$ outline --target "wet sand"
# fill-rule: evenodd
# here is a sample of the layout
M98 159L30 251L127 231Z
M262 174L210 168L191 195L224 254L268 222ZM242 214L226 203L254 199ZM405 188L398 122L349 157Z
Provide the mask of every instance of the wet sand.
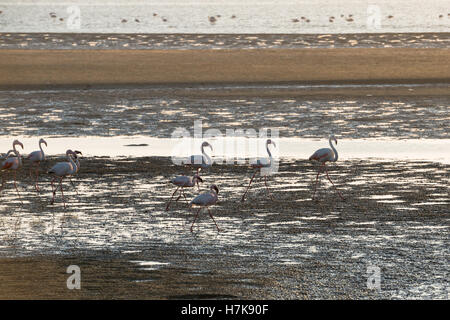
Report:
M240 83L335 83L438 83L448 83L450 71L450 57L448 49L426 48L341 48L329 49L316 48L312 49L272 49L250 50L243 49L201 50L0 50L0 88L38 88L139 85L165 84Z
M307 161L282 159L279 173L270 178L270 187L277 201L268 201L263 181L256 181L245 203L238 201L253 172L246 166L214 166L201 174L206 181L200 186L204 191L212 182L220 186L219 203L211 209L222 232L218 233L207 214L202 214L192 233L188 230L194 216L183 202L175 203L169 212L164 211L165 205L174 189L167 181L175 175L191 171L172 164L168 158L116 158L101 157L82 159L82 168L75 180L79 196L66 181L64 187L69 207L64 211L59 192L55 205L49 205L51 196L47 177L41 177L43 192L39 196L33 191L26 164L18 179L24 203L22 207L10 182L0 196L0 257L0 298L59 298L63 299L134 298L169 299L196 298L289 299L393 299L398 298L447 299L449 242L449 166L433 162L356 160L340 161L330 167L330 175L347 200L343 202L337 199L329 182L322 178L318 201L311 201L311 189L315 176L315 167ZM66 290L66 267L72 264L79 265L82 271L82 291ZM380 266L382 274L381 292L366 289L368 265ZM46 168L61 159L52 157L48 161ZM199 191L187 190L188 199Z

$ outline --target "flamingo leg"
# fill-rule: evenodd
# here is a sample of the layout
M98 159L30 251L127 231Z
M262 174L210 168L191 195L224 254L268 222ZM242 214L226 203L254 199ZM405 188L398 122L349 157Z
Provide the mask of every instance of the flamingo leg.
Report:
M38 193L40 191L38 185L39 168L40 163L38 162L36 166L36 171L35 171L36 173L35 188Z
M2 177L2 183L0 187L0 193L2 191L4 187L4 183L6 179L6 177L5 179L3 174L1 175Z
M326 175L328 179L332 184L335 190L339 196L342 200L346 200L345 199L342 195L337 189L332 181L329 176L328 173L327 169L325 168Z
M189 206L189 203L184 192L184 190L182 187L181 191L184 198L188 206Z
M312 200L315 200L315 195L318 183L318 179L321 172L322 167L326 166L325 165L325 162L320 168L319 166L318 172L316 178L316 180L313 193Z
M196 215L192 224L190 228L190 231L193 232L193 226L197 219L200 211L201 209L200 207L197 211Z
M75 191L77 195L79 195L75 185L72 180L70 176L68 177L71 184Z
M174 193L173 193L171 198L168 203L166 207L166 211L170 210L169 209L170 204L172 200L172 199L180 187L177 187L177 188Z
M23 206L23 201L21 199L19 191L17 187L16 180L16 171L14 171L14 185L18 195L20 202L21 200L21 202Z
M51 182L52 194L53 194L51 204L52 206L54 203L56 192L57 189L54 189L54 182L56 179L57 178L52 178Z
M65 210L66 209L66 205L64 197L63 189L62 184L63 177L61 177L60 180L59 184L60 186L60 190L61 192L64 205ZM56 189L55 192L56 194Z
M220 230L217 224L210 211L209 208L207 208L210 216L214 222L218 231L219 233L220 231Z
M246 190L241 199L241 202L244 202L245 200L245 196L250 188L252 182L255 177L255 176L257 172L258 171L255 171Z
M274 201L274 199L271 193L267 183L267 176L264 176L264 180L267 192L268 192L268 194L272 201Z

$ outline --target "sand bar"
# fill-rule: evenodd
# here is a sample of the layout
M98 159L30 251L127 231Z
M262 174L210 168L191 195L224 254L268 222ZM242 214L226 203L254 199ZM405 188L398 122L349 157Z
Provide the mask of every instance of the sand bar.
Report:
M250 50L246 49L218 50L6 50L0 51L0 88L59 87L75 87L140 85L248 83L303 83L307 84L372 83L448 83L450 79L450 51L445 49L383 48L339 48L335 49L276 49Z

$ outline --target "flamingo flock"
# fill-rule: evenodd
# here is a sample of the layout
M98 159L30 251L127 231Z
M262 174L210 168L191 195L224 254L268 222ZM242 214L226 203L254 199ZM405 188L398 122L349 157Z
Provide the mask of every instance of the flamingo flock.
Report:
M196 196L193 200L189 202L184 191L185 188L192 188L196 185L200 191L200 183L204 181L200 176L200 171L211 166L213 162L212 158L205 152L204 148L208 147L213 151L212 146L206 141L201 144L201 155L193 155L184 159L183 164L196 170L193 176L178 176L169 181L176 188L166 206L166 211L168 211L173 199L178 191L179 195L175 202L177 202L182 196L189 208L198 207L192 224L190 228L191 233L201 210L206 208L218 231L220 230L209 208L218 202L219 188L214 184L210 185L210 191ZM77 174L80 169L80 163L78 155L82 154L80 151L68 149L65 153L67 160L54 164L47 173L52 177L51 181L52 199L50 203L54 204L58 188L60 189L62 200L65 209L66 203L62 183L65 178L69 179L76 192L76 188L71 179L71 177ZM327 162L336 162L338 159L338 153L332 141L337 145L337 138L332 134L329 139L330 148L321 148L314 152L308 159L320 164L316 177L312 197L313 200L318 200L315 196L320 174L325 172L327 178L331 183L338 196L343 200L346 200L338 190L329 176L327 166ZM13 174L14 186L21 203L23 204L17 184L17 172L23 166L22 157L17 148L19 145L24 150L24 145L18 140L13 140L13 149L9 150L0 160L3 160L0 167L0 172L2 179L2 183L0 187L0 195L4 187L7 176L11 171ZM269 148L270 144L276 149L276 143L270 139L267 139L265 144L268 157L258 158L251 162L251 167L255 170L245 191L240 200L244 202L247 194L259 169L264 182L268 197L274 201L267 182L267 173L263 175L263 169L269 169L273 166L274 159ZM32 152L25 158L31 163L29 174L33 180L35 190L39 193L40 189L38 185L40 164L46 160L44 151L42 145L48 146L46 141L41 138L38 144L40 150Z

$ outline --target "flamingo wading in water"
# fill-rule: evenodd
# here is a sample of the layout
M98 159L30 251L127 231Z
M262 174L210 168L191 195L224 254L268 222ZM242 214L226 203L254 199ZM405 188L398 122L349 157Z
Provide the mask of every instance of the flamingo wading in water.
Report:
M51 182L53 197L51 203L53 205L58 187L57 185L55 189L53 189L53 184L55 180L59 178L59 185L61 192L64 205L64 209L66 207L63 190L62 186L62 182L63 178L67 176L72 175L76 172L76 164L73 160L71 156L76 156L76 153L69 149L66 151L66 155L69 161L67 162L60 162L54 165L47 173L54 175Z
M30 167L30 177L32 177L32 167L35 166L36 168L35 172L36 176L35 181L35 188L38 193L39 191L38 183L39 167L41 162L45 160L45 156L44 152L42 148L42 144L45 144L47 147L47 143L42 137L39 141L39 146L40 150L30 153L27 158L31 161L32 165Z
M326 162L336 162L338 159L338 153L332 143L332 139L337 146L337 138L333 134L329 138L329 143L331 148L322 148L318 150L312 155L310 156L309 161L317 161L321 163L321 165L318 170L312 198L314 200L315 195L319 177L320 173L322 173L325 169L326 176L333 186L335 190L341 199L345 200L341 193L339 192L330 178L327 171Z
M241 199L242 203L243 202L245 201L245 197L247 193L250 188L253 181L258 171L258 169L265 168L270 168L272 164L273 160L272 154L271 153L269 149L269 144L273 144L275 148L276 146L275 142L270 139L269 138L266 142L266 149L269 156L269 158L258 158L255 163L251 164L252 168L256 169L246 190L243 195ZM268 187L267 180L267 175L264 175L264 180L267 192L271 199L273 200L272 196Z
M183 196L187 203L187 201L186 197L184 193L184 188L189 187L194 187L196 183L203 182L203 181L198 174L194 174L194 176L193 177L183 176L178 176L170 181L170 183L171 183L177 186L177 187L166 207L167 212L174 196L180 188L181 188L179 197L174 201L176 202Z
M20 153L17 151L16 146L18 145L22 147L22 149L24 149L23 145L20 141L16 140L14 140L13 145L13 150L9 150L7 154L6 155L6 160L4 160L1 167L0 166L0 171L7 170L13 170L14 174L14 185L20 200L21 200L22 204L23 204L22 200L20 199L20 195L16 182L16 173L18 169L22 166L22 161ZM5 180L2 174L2 184L0 188L0 192L3 189ZM14 153L15 157L9 157L10 153Z
M197 219L200 211L202 208L206 207L210 216L214 222L219 233L221 231L220 230L209 209L209 206L216 204L218 200L218 194L219 190L217 186L213 184L213 185L210 186L210 192L201 194L195 197L191 202L191 206L192 206L196 205L201 207L198 209L193 222L190 228L190 231L193 232L193 226Z

